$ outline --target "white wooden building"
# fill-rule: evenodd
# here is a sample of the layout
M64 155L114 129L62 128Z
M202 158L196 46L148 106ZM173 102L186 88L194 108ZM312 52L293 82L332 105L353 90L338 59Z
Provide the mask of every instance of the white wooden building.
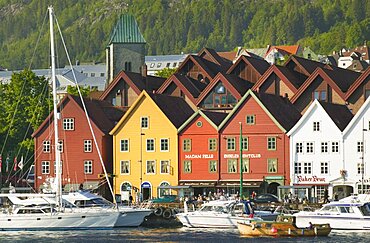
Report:
M290 170L292 186L312 186L312 198L319 202L323 200L325 190L328 190L329 197L333 196L334 190L332 182L341 177L340 172L344 165L343 156L343 151L342 132L353 116L347 107L342 105L331 104L315 100L294 127L287 134L290 138Z

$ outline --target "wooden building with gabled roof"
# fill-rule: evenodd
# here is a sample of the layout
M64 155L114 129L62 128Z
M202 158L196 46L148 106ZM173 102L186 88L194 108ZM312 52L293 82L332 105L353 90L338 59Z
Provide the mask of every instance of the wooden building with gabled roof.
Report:
M162 86L165 81L165 78L147 75L145 69L143 74L126 71L121 71L114 79L109 85L100 97L101 100L105 100L116 106L123 107L127 107L131 106L143 90L145 90L148 92L155 92Z
M257 193L266 192L277 194L277 187L280 185L289 185L290 181L289 158L289 139L286 134L301 117L300 113L291 103L287 98L271 94L263 93L256 93L249 90L223 121L219 128L221 138L220 147L220 181L219 186L224 189L228 188L234 190L230 193L236 193L239 191L240 175L240 170L243 169L243 187L246 187L248 195L255 190ZM242 151L242 168L240 168L240 151Z
M199 97L197 101L197 106L206 109L212 109L231 110L237 103L246 92L251 88L253 84L234 75L228 74L224 74L220 72L207 86Z
M350 87L347 91L345 95L345 99L348 103L348 107L351 109L354 114L357 113L368 97L370 97L370 67L368 67L357 79Z
M270 64L264 60L259 58L250 57L243 55L237 59L237 61L228 69L227 73L229 74L233 74L241 78L242 79L247 80L252 83L256 83L259 78L267 71L270 66Z
M59 102L58 109L61 123L58 124L59 130L59 142L61 151L62 171L62 184L65 190L78 190L81 183L85 189L96 189L101 180L99 175L104 173L97 149L93 139L82 103L79 97L73 96L68 94ZM108 173L112 173L113 169L112 146L112 138L108 133L122 116L124 111L113 106L108 102L84 97L84 101L92 127L103 161ZM54 136L53 113L50 114L33 134L35 150L35 189L42 190L44 182L55 176L56 169L54 162L55 158L54 141Z

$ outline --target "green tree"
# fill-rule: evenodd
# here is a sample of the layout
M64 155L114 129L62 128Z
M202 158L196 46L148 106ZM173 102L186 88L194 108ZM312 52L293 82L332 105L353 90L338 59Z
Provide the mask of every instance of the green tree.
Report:
M156 76L166 78L170 77L171 75L175 73L176 69L174 68L165 68L161 70L160 70L155 73Z
M79 86L79 89L81 93L82 97L87 97L91 92L92 91L93 91L97 89L91 90L90 87L85 87ZM67 93L72 95L79 96L79 92L78 91L77 86L68 86L67 89Z
M0 84L0 105L1 109L0 120L0 136L2 144L0 148L3 155L8 154L16 155L20 151L27 151L31 157L34 149L32 136L31 135L45 119L49 113L51 104L50 93L48 82L44 77L39 77L29 70L25 70L18 73L13 73L10 83L4 84Z

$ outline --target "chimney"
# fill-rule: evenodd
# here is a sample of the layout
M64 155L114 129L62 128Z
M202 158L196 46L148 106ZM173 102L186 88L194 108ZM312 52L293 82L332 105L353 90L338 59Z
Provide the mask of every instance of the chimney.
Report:
M141 72L143 73L141 73L143 77L147 77L147 65L145 64L144 63L142 67L141 68Z
M288 99L289 98L288 93L285 93L284 96L284 98Z

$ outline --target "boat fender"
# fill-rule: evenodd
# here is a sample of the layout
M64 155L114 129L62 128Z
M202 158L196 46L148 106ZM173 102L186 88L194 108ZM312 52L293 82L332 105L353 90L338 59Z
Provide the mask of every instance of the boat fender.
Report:
M314 232L316 236L317 234L317 227L314 227Z
M163 218L164 218L168 219L171 218L172 214L171 209L165 209L163 213Z
M251 226L252 230L255 230L256 227L255 224L252 224L252 228Z
M174 218L177 216L175 215L179 213L179 210L177 209L171 209L171 213Z
M163 212L163 208L161 207L157 208L156 208L154 212L155 215L158 216L162 216Z

